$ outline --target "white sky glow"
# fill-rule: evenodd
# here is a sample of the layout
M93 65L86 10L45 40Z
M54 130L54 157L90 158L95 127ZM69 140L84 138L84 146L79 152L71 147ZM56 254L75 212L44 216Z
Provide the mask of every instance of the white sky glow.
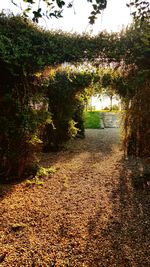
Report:
M53 19L46 20L46 23L42 18L39 24L46 28L50 30L56 30L60 29L64 31L71 32L76 32L81 33L86 32L96 34L103 30L111 31L115 31L115 32L119 31L124 27L125 27L133 21L130 15L130 9L126 5L130 0L108 0L107 8L99 16L94 25L89 25L88 21L88 17L90 14L91 9L91 5L85 0L74 0L74 8L69 9L65 9L63 14L63 18L57 19L53 18ZM4 9L8 9L16 14L19 13L19 9L14 6L11 2L11 0L0 0L0 10ZM17 3L22 2L18 0Z

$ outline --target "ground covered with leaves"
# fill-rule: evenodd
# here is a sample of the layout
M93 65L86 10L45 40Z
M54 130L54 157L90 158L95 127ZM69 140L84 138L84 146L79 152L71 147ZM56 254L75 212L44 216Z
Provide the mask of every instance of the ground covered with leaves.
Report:
M54 172L42 178L39 183L30 183L26 181L13 185L1 185L0 221L0 266L5 267L18 267L22 266L37 267L44 267L48 266L55 267L98 267L96 266L107 267L146 267L150 266L150 192L149 187L134 188L132 182L132 178L138 175L139 163L136 159L125 159L120 146L119 135L119 129L114 129L94 130L88 129L84 140L77 139L72 141L63 152L46 154L41 155L41 164L45 167L53 167Z

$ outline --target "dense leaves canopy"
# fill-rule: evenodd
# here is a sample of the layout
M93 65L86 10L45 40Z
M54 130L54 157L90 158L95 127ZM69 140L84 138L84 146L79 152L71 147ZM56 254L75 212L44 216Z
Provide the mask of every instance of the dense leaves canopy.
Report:
M51 32L43 30L39 28L29 21L25 21L22 17L12 17L14 16L7 17L3 14L1 14L0 19L0 53L1 59L9 69L14 69L15 73L22 71L24 73L32 74L46 66L59 64L65 62L75 62L89 60L95 61L95 58L98 64L103 61L109 61L118 60L116 55L117 50L116 45L119 39L117 34L100 33L98 36L94 37L87 35L70 34L61 32Z

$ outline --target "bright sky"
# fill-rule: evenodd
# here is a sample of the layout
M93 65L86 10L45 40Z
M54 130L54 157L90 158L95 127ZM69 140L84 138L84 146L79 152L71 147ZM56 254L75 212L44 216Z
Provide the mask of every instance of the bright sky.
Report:
M85 0L74 0L74 9L65 9L64 13L64 17L60 19L56 19L54 18L46 21L46 22L42 19L40 22L41 25L49 29L60 29L64 31L73 32L77 32L81 33L86 32L90 32L95 34L105 29L108 31L119 31L124 27L131 23L132 19L130 15L130 9L126 7L126 3L129 3L129 0L108 0L107 8L99 16L94 25L89 25L88 21L88 17L90 13L91 9L91 5ZM0 0L0 10L5 9L9 9L16 14L20 11L11 3L11 0Z

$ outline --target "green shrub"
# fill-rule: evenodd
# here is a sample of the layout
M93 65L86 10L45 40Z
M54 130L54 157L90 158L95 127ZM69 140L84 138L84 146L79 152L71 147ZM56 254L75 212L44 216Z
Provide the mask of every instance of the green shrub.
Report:
M73 137L74 137L78 134L84 135L83 114L84 105L83 104L84 98L80 97L83 93L85 88L91 84L92 78L91 73L80 72L76 70L72 70L68 68L66 70L59 68L52 72L52 76L50 73L45 82L45 90L47 90L47 96L48 100L49 110L52 116L53 125L46 125L45 131L43 137L44 147L44 151L57 151L61 149L64 145L66 141Z

